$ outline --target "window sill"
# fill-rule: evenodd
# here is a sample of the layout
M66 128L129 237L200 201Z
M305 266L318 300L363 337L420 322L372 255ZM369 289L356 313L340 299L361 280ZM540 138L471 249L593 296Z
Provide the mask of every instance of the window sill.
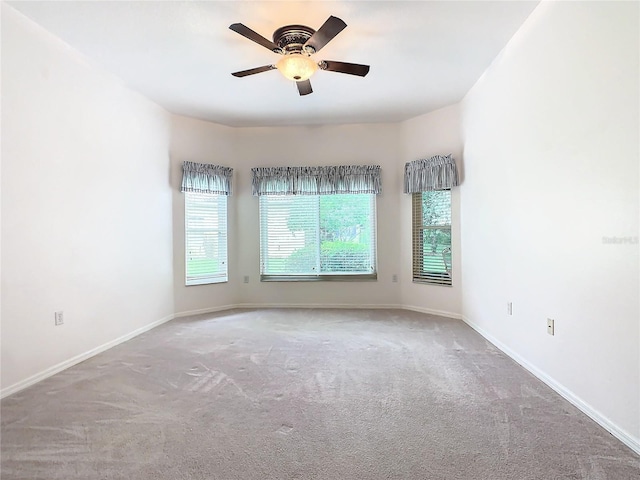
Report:
M419 279L414 278L412 281L413 283L425 285L441 286L446 287L452 287L452 282L450 279L448 282L435 280L431 280Z
M363 281L377 281L377 273L372 274L351 274L333 275L329 274L319 275L260 275L260 282L307 282L330 281L340 282Z
M188 283L185 283L185 286L189 287L190 286L208 285L211 284L228 283L228 278L221 278L217 279L207 279L193 280Z

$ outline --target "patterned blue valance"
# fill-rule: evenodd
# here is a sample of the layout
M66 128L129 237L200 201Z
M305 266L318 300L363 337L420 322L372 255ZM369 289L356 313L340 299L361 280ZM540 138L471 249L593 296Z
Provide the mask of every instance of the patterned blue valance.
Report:
M404 184L404 193L415 193L434 190L447 190L459 184L457 168L454 160L451 155L443 156L437 155L430 158L418 160L406 163L405 167Z
M218 194L231 195L231 184L233 168L209 164L204 164L185 161L183 164L183 174L181 192L188 192Z
M306 167L266 167L252 168L252 185L253 195L312 195L364 193L369 194L380 194L382 190L380 171L380 166L372 165L356 165L354 166L328 166Z

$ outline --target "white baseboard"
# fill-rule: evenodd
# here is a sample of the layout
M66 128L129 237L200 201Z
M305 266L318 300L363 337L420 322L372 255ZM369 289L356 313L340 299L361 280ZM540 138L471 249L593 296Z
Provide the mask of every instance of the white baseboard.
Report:
M328 304L324 303L320 304L303 303L295 304L265 303L244 303L242 304L235 304L203 309L180 312L174 314L176 318L191 316L235 309L292 309L296 308L337 309L403 309L403 305L391 304L363 304L359 305L347 304Z
M287 309L300 308L311 309L309 308L318 309L402 309L402 305L392 304L362 304L358 305L348 304L329 304L325 303L317 304L308 303L292 304L262 303L248 303L246 304L242 304L240 308L270 308Z
M463 315L462 320L473 329L488 341L531 373L557 393L576 407L636 453L640 455L640 440L619 427L608 418L561 384L529 362L514 351L498 340L481 327L473 322L467 317Z
M139 328L125 335L59 363L14 384L0 390L0 399L22 390L77 364L111 348L131 339L147 331L171 320L178 318L243 308L339 308L344 309L348 308L359 309L402 309L402 305L360 305L338 304L232 304L222 306L179 312Z
M24 389L79 363L171 320L177 318L242 308L325 308L348 309L401 309L450 318L462 320L491 343L571 403L635 452L640 455L640 440L619 427L605 416L576 395L498 340L468 318L457 313L406 305L389 304L377 305L321 304L278 304L257 303L253 304L236 304L182 312L167 316L159 320L139 328L129 333L53 366L1 390L0 399Z
M427 314L440 316L453 319L462 319L462 314L447 311L439 310L407 305L403 305L405 306L398 307L403 309Z
M236 305L230 304L232 305L227 305L223 306L206 308L202 309L194 310L179 312L174 314L174 318L179 318L216 312L229 310L239 308L246 308L242 305Z
M55 365L1 390L0 393L0 399L22 390L62 371L68 368L135 337L173 319L175 315L170 315L148 324L120 337L110 341Z

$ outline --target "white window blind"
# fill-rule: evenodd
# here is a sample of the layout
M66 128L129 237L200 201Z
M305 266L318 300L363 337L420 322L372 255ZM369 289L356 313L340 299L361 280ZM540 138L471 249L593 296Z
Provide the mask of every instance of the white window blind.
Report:
M227 259L227 195L185 192L185 221L186 285L195 285L224 282L228 280Z
M355 280L376 278L375 194L334 194L330 195L260 195L261 280Z
M452 285L451 270L451 192L446 190L412 193L413 201L413 282L441 285Z

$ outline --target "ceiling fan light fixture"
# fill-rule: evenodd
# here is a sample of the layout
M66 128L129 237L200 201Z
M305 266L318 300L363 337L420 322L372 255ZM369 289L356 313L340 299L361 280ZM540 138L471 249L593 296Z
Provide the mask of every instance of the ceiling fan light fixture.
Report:
M347 26L345 22L338 17L330 16L318 30L302 25L286 25L279 28L273 33L273 42L240 23L233 23L229 28L233 31L283 57L276 63L231 73L235 77L244 77L276 69L287 79L296 82L298 92L302 97L313 92L309 79L318 69L363 77L367 75L370 69L369 65L363 65L337 61L323 60L319 63L309 58L318 52Z
M276 67L282 74L287 79L295 81L304 81L310 78L318 68L318 65L308 56L298 53L292 53L284 56L277 62Z

